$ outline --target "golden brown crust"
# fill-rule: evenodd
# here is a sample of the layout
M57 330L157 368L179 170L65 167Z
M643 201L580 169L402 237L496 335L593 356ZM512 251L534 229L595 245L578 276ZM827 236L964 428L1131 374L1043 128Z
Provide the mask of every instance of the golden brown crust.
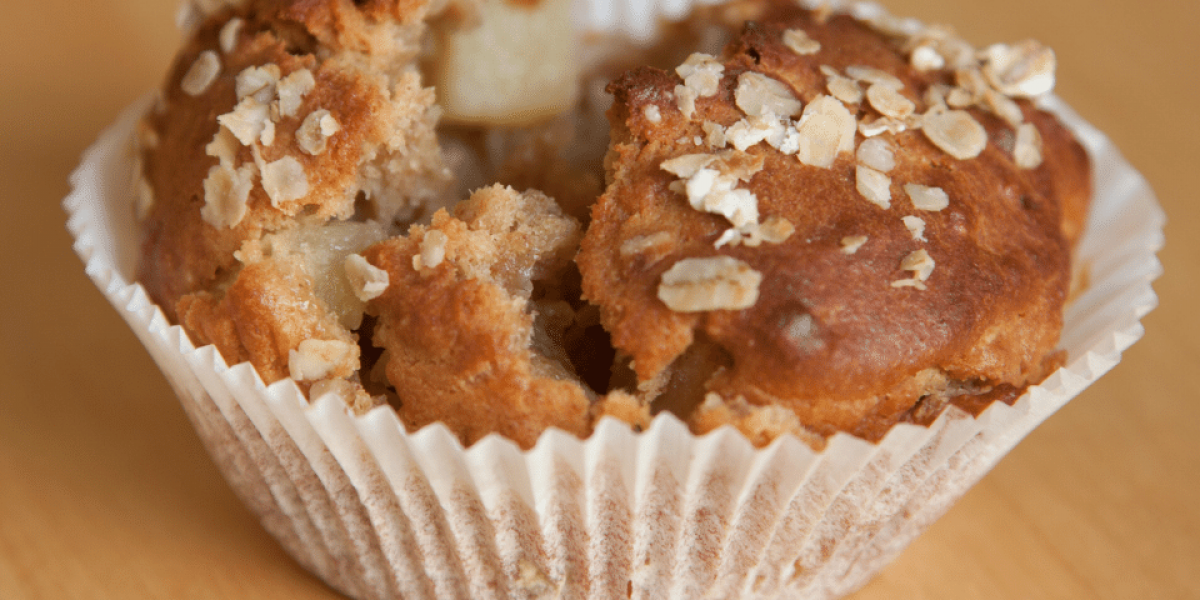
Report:
M709 379L705 388L729 402L789 408L806 428L824 436L840 430L877 440L922 398L952 385L971 384L983 391L1005 384L1021 389L1045 376L1040 366L1057 342L1069 270L1067 231L1075 234L1088 193L1085 155L1060 124L1021 101L1023 112L1041 131L1046 159L1035 171L1017 168L1012 153L997 143L999 131L1013 129L993 115L973 107L969 113L989 131L989 142L977 158L958 161L913 130L885 137L894 145L896 165L890 172L892 204L887 210L870 203L855 189L855 155L843 151L829 169L808 165L761 142L745 150L765 165L743 187L756 194L760 216L786 218L796 229L783 243L714 248L729 223L724 217L695 210L671 185L679 178L660 166L669 158L713 151L693 140L705 138L704 121L728 128L747 115L738 107L735 92L741 74L753 70L785 83L805 105L827 92L823 64L842 72L852 65L868 65L897 77L904 85L901 92L921 110L926 89L935 82L953 83L949 72L915 70L887 39L849 16L835 16L821 26L805 11L776 2L762 23L751 24L726 53L723 76L716 94L696 99L693 120L682 114L675 91L683 79L655 69L635 70L610 86L616 98L609 166L612 184L597 204L578 259L587 299L602 306L603 321L617 348L631 356L640 382L663 377L700 333L728 355L728 366ZM732 256L763 275L757 302L747 309L682 312L670 309L658 296L663 274L682 258ZM906 256L923 248L937 264L924 289L891 286L911 275L900 267ZM952 201L941 211L916 211L902 188L907 182L943 189ZM783 45L783 32L800 28L821 45L818 53L804 56ZM672 242L638 253L622 253L624 243L665 233ZM721 419L701 410L694 426L703 431L723 422L744 423L744 417ZM924 241L916 240L900 219L913 214L924 220ZM867 235L868 241L852 255L844 252L843 238ZM867 101L850 109L861 119L879 115Z

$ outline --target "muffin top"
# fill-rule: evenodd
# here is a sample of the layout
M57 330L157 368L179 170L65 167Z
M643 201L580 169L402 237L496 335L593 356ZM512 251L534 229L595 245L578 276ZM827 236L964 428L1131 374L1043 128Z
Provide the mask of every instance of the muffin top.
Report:
M1089 194L1086 156L1068 131L1025 98L1047 89L1042 64L1054 58L1033 42L955 56L946 49L953 40L938 30L897 38L846 15L818 15L784 2L743 2L753 17L721 57L694 55L674 72L642 67L611 84L615 98L608 188L597 204L578 259L586 298L597 304L616 348L629 356L640 384L662 388L701 431L729 422L740 423L753 437L762 421L772 428L792 423L825 435L841 430L875 440L899 420L925 420L953 397L1015 392L1043 379L1053 366L1070 272L1069 249Z
M603 46L616 59L559 89L568 69L531 68L550 102L519 119L490 117L496 103L458 94L441 103L429 79L456 90L482 89L474 78L494 75L463 58L491 13L470 3L259 0L222 6L204 15L170 72L161 100L142 127L139 210L144 236L140 278L160 306L200 344L214 343L228 363L250 361L267 382L292 378L309 396L336 393L358 412L389 403L411 429L441 421L468 444L495 432L529 448L549 426L584 436L606 414L642 428L656 412L672 411L699 433L730 423L759 445L789 433L817 445L837 430L876 440L898 421L929 422L952 402L975 412L997 399L1010 401L1058 366L1057 342L1070 275L1070 247L1080 232L1089 194L1087 157L1066 129L1030 101L1053 87L1053 53L1033 41L976 51L944 27L913 29L885 17L869 22L780 0L743 0L703 9L667 29L658 48L632 51L618 40ZM610 139L595 143L587 116L601 114L592 81L632 55L650 64L620 73L608 84ZM556 0L506 4L505 22L544 28L549 15L569 15ZM662 49L687 42L711 52L664 65ZM525 46L503 54L515 62L536 60ZM509 187L537 181L541 190Z

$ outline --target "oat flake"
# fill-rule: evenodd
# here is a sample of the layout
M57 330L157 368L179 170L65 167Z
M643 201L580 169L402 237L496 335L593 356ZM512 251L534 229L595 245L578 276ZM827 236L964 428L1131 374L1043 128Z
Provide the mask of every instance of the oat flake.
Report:
M210 50L205 50L200 54L181 80L181 89L190 96L199 96L207 90L221 72L221 63L217 54Z
M671 310L678 312L700 312L714 310L738 310L751 307L757 302L762 275L740 260L725 255L706 258L689 258L678 261L662 276L657 295Z

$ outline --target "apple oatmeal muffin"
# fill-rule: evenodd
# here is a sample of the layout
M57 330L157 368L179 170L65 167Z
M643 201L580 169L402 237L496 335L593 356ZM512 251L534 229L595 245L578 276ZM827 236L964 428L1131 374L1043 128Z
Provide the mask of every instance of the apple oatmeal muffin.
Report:
M975 412L997 400L1010 402L1062 364L1056 348L1071 271L1070 248L1080 234L1090 192L1087 157L1068 131L1034 101L1054 86L1054 55L1035 41L976 50L945 27L914 28L776 0L739 0L697 10L648 47L634 47L615 39L580 43L570 31L570 1L250 0L215 4L201 14L141 132L139 215L144 236L140 278L159 306L199 344L214 344L228 363L250 361L267 383L291 378L311 397L336 393L358 413L389 403L410 429L441 421L467 445L495 432L528 448L551 426L585 437L603 415L643 428L657 412L672 411L699 434L729 423L759 446L788 433L817 446L837 431L876 441L898 421L928 423L951 403Z

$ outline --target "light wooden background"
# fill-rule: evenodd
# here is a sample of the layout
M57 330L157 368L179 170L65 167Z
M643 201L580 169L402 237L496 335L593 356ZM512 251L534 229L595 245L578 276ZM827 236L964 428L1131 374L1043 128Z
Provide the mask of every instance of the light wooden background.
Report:
M6 2L0 32L0 424L0 599L260 598L334 599L337 595L289 560L225 486L149 357L86 278L70 247L59 204L80 153L121 108L158 83L178 39L172 23L176 0L50 0ZM972 492L855 599L1200 599L1200 317L1196 276L1200 270L1200 3L1195 0L888 0L893 12L953 24L976 45L1034 37L1055 46L1060 60L1059 94L1110 136L1154 186L1169 217L1159 308L1144 321L1148 332L1115 370L1036 431Z

